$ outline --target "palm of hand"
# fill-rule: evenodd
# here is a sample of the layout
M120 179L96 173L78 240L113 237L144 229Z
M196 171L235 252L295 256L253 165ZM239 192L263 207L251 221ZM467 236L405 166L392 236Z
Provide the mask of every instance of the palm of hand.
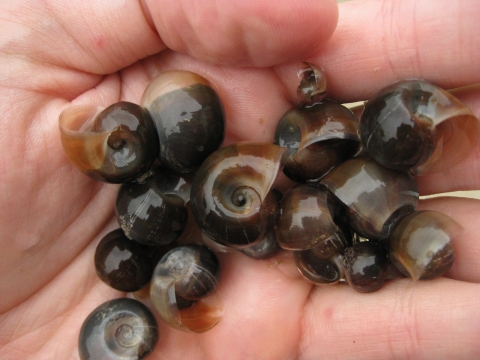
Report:
M2 336L0 341L8 358L63 359L77 356L77 337L81 324L90 311L105 300L122 295L97 280L92 264L95 245L106 232L116 227L113 210L117 187L94 182L72 168L62 151L57 126L58 113L69 103L90 102L105 105L121 100L137 102L148 81L157 73L174 67L196 71L216 84L225 103L228 121L226 144L241 140L271 141L276 122L289 107L295 88L294 72L290 66L271 68L232 68L208 64L192 57L164 49L164 45L143 20L138 4L129 4L122 9L116 22L138 20L131 33L119 35L120 27L93 20L95 32L73 36L59 24L75 29L74 16L42 8L30 13L31 24L44 14L49 19L26 35L21 31L32 28L19 22L8 21L11 36L0 51L2 55L17 54L17 68L7 67L1 92L7 100L1 105L6 123L2 133L6 151L3 158L2 187L1 240L4 248L0 264L0 289L4 295L0 303ZM478 280L475 255L479 250L467 238L475 238L475 230L469 220L478 208L475 200L432 200L422 206L446 212L468 228L456 246L457 261L446 279L414 284L408 280L390 281L380 292L369 295L358 294L345 286L313 287L302 279L294 267L291 256L283 253L267 261L255 261L236 253L221 255L222 278L219 290L224 301L225 317L213 330L201 335L181 333L161 323L159 344L151 358L272 359L355 357L381 358L416 355L425 357L462 352L465 357L479 351L474 336L478 330ZM235 42L231 49L244 50L236 53L244 65L276 65L272 58L277 54L280 62L304 60L311 50L286 39L298 54L292 58L288 46L276 44L270 54L260 55L259 46ZM341 100L355 100L368 96L376 87L361 86L355 91L342 86L343 75L335 71L333 59L340 51L333 45L312 59L332 66L333 90ZM443 191L456 187L474 188L477 184L452 179L455 172L465 178L476 170L460 164L455 170L423 179L420 185L425 192ZM160 22L153 8L151 12L163 39L200 58L233 63L230 52L202 51L165 30L174 26ZM60 46L44 52L46 34L59 30ZM334 14L334 9L325 5L313 15L305 15L305 27L323 13ZM349 32L347 15L334 38L341 43ZM472 81L466 74L458 83L444 82L451 87L466 84ZM306 43L314 44L313 32L303 33ZM28 6L21 5L6 10L11 15ZM375 12L378 6L373 2L365 11ZM102 5L98 5L98 16L102 19ZM478 150L467 162L473 163ZM261 41L267 36L259 29ZM468 101L472 91L463 94ZM66 15L67 20L52 20ZM298 36L304 28L295 28ZM77 11L92 12L85 7ZM452 331L460 323L463 328Z

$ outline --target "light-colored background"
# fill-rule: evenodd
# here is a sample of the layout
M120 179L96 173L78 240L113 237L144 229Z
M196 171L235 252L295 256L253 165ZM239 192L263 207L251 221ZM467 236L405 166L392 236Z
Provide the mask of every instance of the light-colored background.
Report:
M449 196L466 197L480 199L480 190L474 190L472 191L459 191L440 194L438 194L427 196L421 197L424 198L428 198L442 196ZM356 1L354 0L337 0L338 3L349 1ZM356 104L351 104L353 105L357 105L362 103L354 103Z

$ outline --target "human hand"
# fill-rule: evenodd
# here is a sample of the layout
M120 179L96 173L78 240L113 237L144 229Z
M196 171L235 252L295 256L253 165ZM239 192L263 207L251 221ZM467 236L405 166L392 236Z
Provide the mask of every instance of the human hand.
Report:
M195 71L215 84L227 110L227 144L242 140L271 142L276 123L295 99L297 63L307 60L325 68L329 82L329 97L344 102L367 99L373 92L399 78L422 77L448 89L480 82L475 60L480 56L478 11L474 1L441 3L425 0L352 2L341 5L338 29L326 45L337 21L334 0L239 4L201 2L161 4L146 1L155 31L150 27L138 2L123 1L67 3L58 2L8 2L1 4L0 90L4 120L1 132L4 148L1 195L0 238L4 250L0 256L0 289L4 295L0 303L1 344L4 358L65 359L78 357L77 340L80 327L89 312L107 299L123 296L96 279L92 258L97 243L115 224L113 207L117 186L94 182L71 167L61 148L58 130L58 114L71 103L93 103L105 106L122 99L138 103L147 82L157 73L173 68ZM239 253L220 254L222 276L220 287L225 314L218 326L201 335L178 332L160 322L160 339L151 359L238 359L399 358L480 357L477 336L480 292L476 283L480 281L475 215L480 207L474 199L439 199L424 201L420 207L443 211L467 228L455 245L457 259L447 278L415 283L407 279L391 281L374 294L359 294L346 286L314 287L300 277L289 254L282 253L269 260L255 261ZM478 189L480 147L467 160L445 172L419 179L422 194L461 189ZM480 116L479 87L460 91L459 96Z

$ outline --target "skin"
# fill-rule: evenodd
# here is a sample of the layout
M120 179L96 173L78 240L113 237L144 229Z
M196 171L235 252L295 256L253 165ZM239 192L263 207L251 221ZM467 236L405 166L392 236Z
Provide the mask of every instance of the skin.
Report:
M1 354L4 359L78 359L77 336L83 320L101 302L125 295L110 289L96 278L93 263L94 248L103 235L116 227L113 206L118 186L94 182L70 166L59 141L58 114L70 104L91 103L105 106L120 100L138 102L148 81L160 72L175 68L195 71L214 83L227 108L227 144L243 140L271 142L277 121L295 100L297 64L306 60L322 66L328 75L329 97L344 102L363 100L385 85L402 78L425 78L447 89L474 85L456 92L480 117L480 73L477 66L480 55L480 10L476 0L453 1L415 0L357 0L337 5L333 0L275 1L134 1L6 1L0 3L0 99L2 153L0 179L0 330ZM456 262L445 278L415 283L407 279L391 281L373 294L358 294L347 286L314 287L300 277L289 254L282 253L266 261L254 261L237 252L220 255L223 276L218 290L224 302L225 316L215 329L201 335L178 332L160 322L160 340L150 359L393 359L480 358L480 290L479 201L471 199L441 198L421 202L420 208L443 211L466 228L455 242ZM480 146L466 159L452 169L418 179L422 195L457 190L480 189Z

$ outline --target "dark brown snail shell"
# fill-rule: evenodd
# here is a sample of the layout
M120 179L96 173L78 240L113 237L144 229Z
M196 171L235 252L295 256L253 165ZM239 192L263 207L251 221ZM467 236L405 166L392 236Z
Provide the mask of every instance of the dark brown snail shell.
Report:
M80 331L78 344L80 359L85 360L101 359L104 360L129 360L144 359L147 355L151 353L158 339L158 327L155 319L149 309L139 301L132 299L122 298L105 302L94 310L87 318L84 322Z
M276 145L244 142L220 149L213 153L202 165L198 171L192 184L191 199L192 214L202 230L208 237L221 244L240 248L254 245L260 242L273 227L277 204L276 196L270 191L278 173L282 168L285 149Z
M320 102L325 97L327 89L327 83L326 76L323 70L308 62L305 62L301 64L298 72L298 76L300 80L300 83L297 89L297 96L300 102L306 105L311 105L315 103Z
M160 145L159 158L163 165L181 173L194 172L208 156L220 147L224 139L225 125L225 117L222 102L210 83L204 78L191 72L178 70L173 70L162 73L152 80L142 96L141 105L148 110L157 128Z
M404 275L409 276L414 280L419 280L432 279L441 276L449 270L454 260L454 252L452 241L462 232L462 227L455 221L445 214L438 212L429 210L427 211L417 211L408 215L397 223L390 237L390 256L391 260Z
M138 181L134 181L124 184L120 187L115 206L117 220L127 237L145 245L162 245L170 243L178 238L186 226L188 215L184 200L188 199L190 187L190 176L180 176L163 167L153 169L146 177Z
M267 234L263 240L256 244L251 246L239 249L239 251L251 258L261 260L269 258L275 255L280 249L277 240L275 232L272 230Z
M312 248L333 236L338 230L338 226L334 223L329 206L329 194L326 189L312 184L301 184L295 186L286 192L280 203L279 211L276 219L275 230L279 244L283 249L298 250L304 250Z
M113 288L125 292L131 292L139 290L149 282L153 271L153 267L150 260L148 247L142 245L127 238L121 229L117 229L105 235L97 246L95 254L95 266L97 274L101 280Z
M122 183L133 179L148 171L155 159L159 146L154 124L149 114L146 110L135 104L127 102L118 102L101 111L95 106L84 105L70 106L61 113L59 122L62 144L69 160L82 172L97 180L113 183Z
M385 167L405 171L410 170L417 174L442 170L452 166L468 155L475 146L480 135L480 122L463 103L450 93L436 86L420 80L406 80L398 82L383 89L367 102L361 118L360 129L362 140L370 155Z
M196 245L187 245L174 248L163 257L155 268L150 289L150 298L155 309L163 320L171 326L179 330L197 332L205 332L217 324L221 317L221 306L209 304L203 300L213 294L217 288L220 274L219 269L219 263L214 253L204 246Z
M387 277L388 257L388 253L383 245L370 241L365 241L357 243L346 249L343 255L343 265L346 279L350 286L357 291L363 293L376 291L382 286Z
M340 255L333 256L332 258L320 258L316 256L312 249L301 251L295 251L293 252L296 265L301 274L308 280L316 285L323 284L334 284L341 280L344 276L344 272L342 262L342 256Z
M320 182L347 207L347 215L349 223L353 230L365 238L381 240L387 239L395 223L405 215L415 210L418 202L418 187L416 181L406 173L397 171L383 167L368 156L362 155L347 161L334 168Z
M338 103L326 99L311 106L295 106L286 113L278 123L275 134L274 143L288 149L288 156L285 165L284 171L287 176L296 181L302 182L309 181L315 181L319 179L335 166L355 155L361 145L356 118L350 110Z

